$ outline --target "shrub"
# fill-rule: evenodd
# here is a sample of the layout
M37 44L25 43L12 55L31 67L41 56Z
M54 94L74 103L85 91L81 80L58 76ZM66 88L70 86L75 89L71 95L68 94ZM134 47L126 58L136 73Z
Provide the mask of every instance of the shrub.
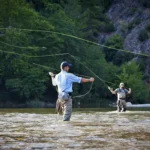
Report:
M141 30L139 33L138 39L142 42L143 41L147 40L149 38L148 34L146 30Z
M137 10L137 8L131 8L129 11L129 15L134 15Z
M108 23L106 24L105 25L104 32L109 33L109 32L113 32L115 30L113 24L112 23Z
M139 66L134 62L129 62L131 63L126 63L121 66L120 67L120 73L116 75L118 79L118 83L122 81L125 82L125 83L127 87L132 89L133 93L132 91L132 102L135 103L144 103L148 101L149 99L149 91L147 87L144 83L142 79L143 77L143 75L141 71L140 70Z
M148 0L139 0L139 3L143 5L141 6L147 7L145 8L150 8L150 1Z
M105 55L106 60L109 62L114 62L112 63L116 65L119 66L124 62L131 60L133 56L125 53L124 52L120 52L113 49L115 48L116 49L122 49L123 47L123 40L121 36L117 35L112 35L114 36L109 37L105 43L106 47L107 46L112 48L104 48L103 51Z
M134 19L133 21L128 24L128 29L131 30L132 29L139 24L140 24L141 20L139 19Z
M120 22L120 29L124 34L126 32L128 28L128 24L124 22Z
M146 31L150 32L150 22L146 27Z

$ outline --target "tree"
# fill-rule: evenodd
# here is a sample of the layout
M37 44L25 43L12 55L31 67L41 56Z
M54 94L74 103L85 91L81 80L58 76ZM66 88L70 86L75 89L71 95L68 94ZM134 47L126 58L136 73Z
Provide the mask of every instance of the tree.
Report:
M40 71L42 70L34 68L36 69L31 69L23 74L22 77L22 78L7 79L6 82L6 88L10 90L11 92L15 93L21 98L26 100L26 102L37 99L40 100L43 96L44 91L45 93L46 87L44 83L45 83L47 79L45 76L44 72L42 72Z
M103 50L103 51L105 55L106 60L109 62L114 62L112 63L116 65L119 66L125 62L126 62L132 59L133 57L133 55L131 54L115 50L118 49L123 49L123 39L118 35L114 35L110 37L105 41L104 45L109 47L110 48L105 47Z
M142 73L140 71L139 66L134 62L130 62L132 63L127 63L122 65L120 68L120 72L117 76L118 80L117 82L119 86L119 82L123 82L125 83L127 87L132 88L132 102L135 103L143 103L148 102L149 98L150 94L149 96L149 91L147 86L143 83L142 78Z

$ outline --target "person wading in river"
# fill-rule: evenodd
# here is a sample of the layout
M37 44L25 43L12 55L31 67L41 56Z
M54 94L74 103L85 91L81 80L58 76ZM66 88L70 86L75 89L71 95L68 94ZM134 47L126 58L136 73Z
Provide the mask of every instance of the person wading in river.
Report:
M117 94L117 108L118 112L122 111L120 112L125 112L126 110L126 100L127 94L131 94L131 88L128 89L130 90L125 89L125 87L124 83L120 83L119 88L117 88L114 92L112 88L108 87L108 88L112 94Z
M66 62L62 62L60 66L61 72L55 76L52 72L49 72L49 76L50 75L52 79L52 83L53 85L58 87L58 98L56 104L56 109L57 113L61 113L62 110L63 114L63 121L69 121L71 116L72 110L72 104L71 93L73 92L72 88L72 84L75 83L79 83L94 82L94 78L90 78L88 79L80 77L77 76L71 73L68 73L70 68L72 65L65 61Z

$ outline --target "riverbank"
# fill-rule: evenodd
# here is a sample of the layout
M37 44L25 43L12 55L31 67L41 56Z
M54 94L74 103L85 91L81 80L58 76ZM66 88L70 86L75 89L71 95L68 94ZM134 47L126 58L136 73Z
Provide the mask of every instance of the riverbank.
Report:
M0 112L1 113L29 113L44 114L54 114L56 113L55 108L6 108L8 109L4 108L2 109L1 107ZM116 108L73 108L73 112L83 112L85 113L88 112L86 113L91 112L105 112L112 111L116 111ZM128 108L128 111L150 111L150 108Z

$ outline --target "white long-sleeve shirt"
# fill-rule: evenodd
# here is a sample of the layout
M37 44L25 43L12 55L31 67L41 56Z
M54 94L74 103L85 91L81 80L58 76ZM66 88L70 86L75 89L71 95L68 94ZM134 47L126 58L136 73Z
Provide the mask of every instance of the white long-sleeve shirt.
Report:
M72 88L72 84L75 83L80 83L81 81L81 77L75 76L74 74L66 72L67 71L62 70L60 73L55 76L56 77L52 79L52 83L54 86L58 86L58 92L60 93L64 91L64 92L68 92L69 93L73 91Z

